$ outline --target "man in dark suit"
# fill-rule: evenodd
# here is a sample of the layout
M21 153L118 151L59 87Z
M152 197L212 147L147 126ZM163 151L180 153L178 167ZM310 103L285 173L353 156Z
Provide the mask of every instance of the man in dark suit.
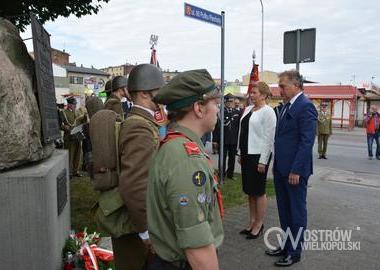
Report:
M241 113L240 109L235 108L233 95L227 94L225 97L226 101L224 111L224 150L223 161L224 175L230 179L235 180L234 175L235 162L237 151L237 144L239 129L240 119ZM213 136L213 140L215 147L219 147L220 141L220 118L214 130ZM228 164L226 168L226 165L227 155L228 157Z
M289 237L284 240L286 245L275 250L267 250L266 254L272 256L284 256L274 264L277 266L289 266L299 261L301 256L301 244L303 241L303 233L307 225L307 213L306 204L307 184L309 176L313 173L312 154L312 150L314 143L318 114L316 109L312 102L303 94L303 80L298 71L292 70L281 73L279 83L281 94L284 98L285 103L280 113L275 136L275 145L274 164L273 169L277 203L281 227L283 231L289 230L295 240L299 234L300 240L293 246Z

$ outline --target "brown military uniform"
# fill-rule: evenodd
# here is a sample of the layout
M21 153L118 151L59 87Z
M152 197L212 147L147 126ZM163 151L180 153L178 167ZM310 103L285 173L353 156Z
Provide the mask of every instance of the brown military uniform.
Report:
M149 112L137 107L133 107L126 120L122 123L119 140L120 170L119 184L118 189L127 208L127 212L135 231L117 238L112 238L113 248L114 248L116 269L142 269L147 259L148 251L137 233L141 233L147 231L146 206L146 197L149 167L153 155L158 148L159 142L159 136L158 129L153 117Z
M109 98L106 101L104 105L104 109L106 109L111 110L115 112L119 115L120 115L121 119L124 119L124 112L122 106L121 100L116 95L112 94L111 94Z
M318 116L318 125L317 129L318 139L318 152L320 157L326 157L327 147L329 137L332 133L332 119L330 114L326 113L320 112Z
M73 175L79 172L80 168L81 150L81 141L77 140L74 135L70 135L70 131L76 126L80 124L85 122L85 117L80 115L74 111L66 109L62 111L63 117L62 122L63 120L63 125L69 126L71 128L64 130L64 148L69 151L69 162L70 174Z

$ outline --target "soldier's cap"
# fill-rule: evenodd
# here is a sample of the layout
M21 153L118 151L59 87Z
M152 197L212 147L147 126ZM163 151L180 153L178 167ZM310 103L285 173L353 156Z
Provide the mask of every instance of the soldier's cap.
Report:
M235 97L230 93L227 94L223 97L228 100L228 99L232 99Z
M191 70L183 72L177 75L167 84L161 88L153 99L153 101L159 104L167 105L167 110L172 111L187 107L200 100L206 100L214 98L220 98L221 96L220 92L210 74L206 69L199 69L197 70Z
M77 104L77 100L72 96L71 96L66 99L66 100L68 104L73 104L73 105Z
M104 91L101 91L107 93L108 93L112 91L112 79L111 79L106 82Z

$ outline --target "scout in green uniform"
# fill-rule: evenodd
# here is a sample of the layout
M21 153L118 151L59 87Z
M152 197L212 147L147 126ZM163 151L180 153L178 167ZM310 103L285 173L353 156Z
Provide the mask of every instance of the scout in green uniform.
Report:
M104 109L112 110L113 111L120 115L121 119L124 119L124 112L122 106L121 100L122 98L126 98L130 101L130 96L128 91L127 89L127 85L128 81L126 77L122 76L118 76L114 77L110 85L112 90L111 92L107 92L107 88L106 91L108 97L104 105Z
M325 105L321 105L320 114L319 112L318 119L318 147L319 159L327 159L326 154L327 150L327 146L329 137L332 133L332 120L331 116L327 111L327 106Z
M67 100L67 109L62 111L62 129L64 132L64 148L69 151L69 160L70 176L81 176L79 172L80 168L81 150L81 140L78 139L79 136L71 135L71 130L75 127L83 123L85 123L87 118L86 115L79 115L76 109L77 100L73 97L69 97Z
M149 175L147 202L147 214L149 235L156 255L149 269L202 269L218 269L218 262L216 250L221 244L224 238L220 212L223 208L220 204L218 187L210 160L200 139L204 134L213 130L217 120L217 114L220 101L220 95L209 73L205 70L193 70L181 73L175 77L166 85L160 89L154 100L158 103L166 105L171 122L170 131L167 136L161 143L159 150L152 163Z

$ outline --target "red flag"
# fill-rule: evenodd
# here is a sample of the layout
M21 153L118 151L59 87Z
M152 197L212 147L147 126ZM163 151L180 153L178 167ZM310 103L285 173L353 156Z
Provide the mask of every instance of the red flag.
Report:
M259 81L259 73L258 66L260 65L255 64L254 65L251 72L250 77L250 82L249 82L247 94L249 94L252 90L255 83L255 82Z
M152 64L158 67L159 68L160 68L159 63L157 59L156 52L156 48L155 50L152 46L151 51L152 51L151 54L150 64Z

